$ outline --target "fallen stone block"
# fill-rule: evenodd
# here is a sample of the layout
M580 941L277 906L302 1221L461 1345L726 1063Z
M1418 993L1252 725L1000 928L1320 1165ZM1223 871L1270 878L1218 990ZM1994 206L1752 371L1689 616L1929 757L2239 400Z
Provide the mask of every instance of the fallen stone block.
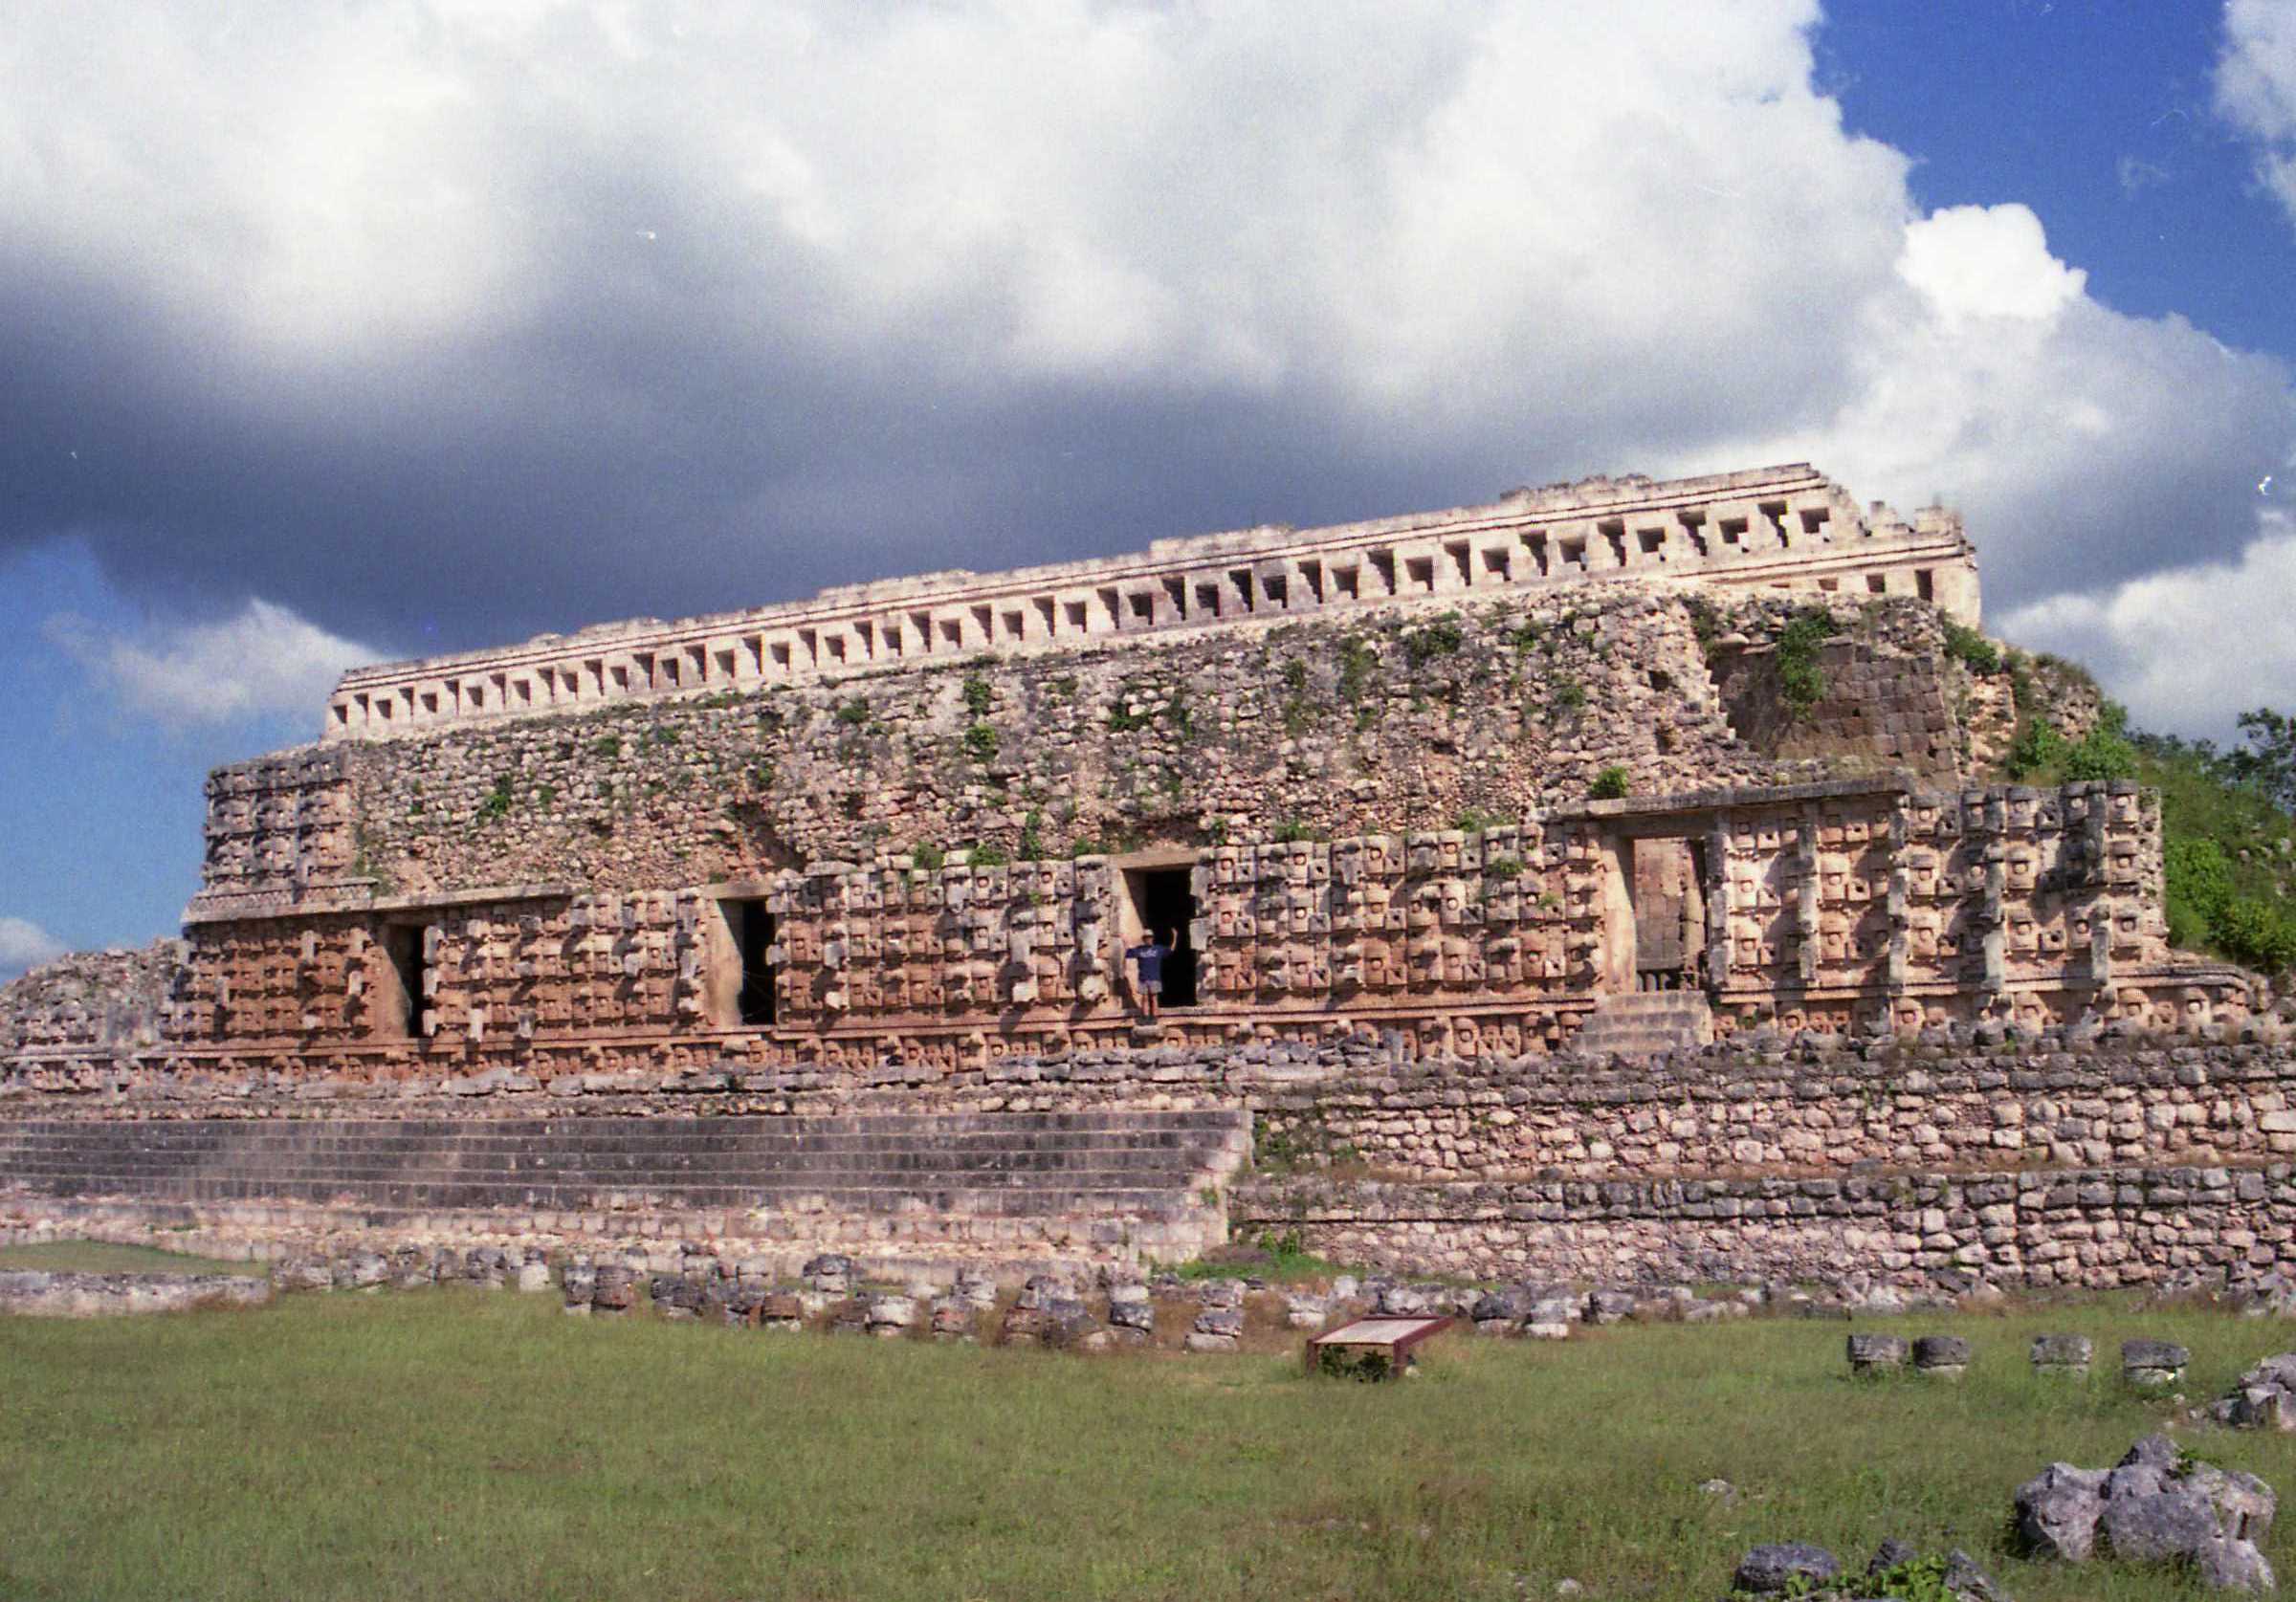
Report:
M2093 1342L2086 1336L2064 1334L2037 1336L2030 1350L2030 1362L2035 1371L2072 1376L2086 1375L2090 1368L2093 1352Z
M1846 1358L1853 1373L1867 1376L1899 1372L1906 1365L1910 1349L1908 1341L1903 1337L1874 1334L1852 1334L1846 1338Z
M1757 1546L1743 1555L1733 1576L1733 1590L1757 1595L1785 1595L1799 1588L1803 1593L1840 1575L1842 1564L1832 1552L1810 1544L1796 1542Z
M2229 1427L2246 1429L2296 1430L2296 1352L2265 1358L2245 1372L2228 1394L2210 1406L2209 1416Z
M1964 1374L1972 1355L1971 1343L1959 1336L1932 1335L1918 1338L1912 1342L1910 1356L1915 1372L1932 1377L1957 1379Z
M2189 1349L2169 1342L2146 1339L2136 1339L2123 1342L2122 1354L2124 1377L2130 1384L2146 1389L2165 1388L2181 1382L2190 1358Z

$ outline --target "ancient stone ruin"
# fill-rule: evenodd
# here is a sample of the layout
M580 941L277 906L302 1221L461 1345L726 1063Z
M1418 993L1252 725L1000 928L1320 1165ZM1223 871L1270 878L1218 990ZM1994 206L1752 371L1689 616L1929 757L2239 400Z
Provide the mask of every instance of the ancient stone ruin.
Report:
M196 1232L219 1249L302 1239L602 1244L671 1235L892 1259L1169 1261L1262 1226L1372 1262L1504 1275L1755 1277L1825 1267L1904 1284L2263 1272L2296 1256L2286 1063L2240 972L2168 949L2157 803L2130 783L1987 788L1976 777L2020 715L2007 683L1973 674L1949 647L1981 617L1973 547L1949 511L1898 517L1800 465L1671 482L1597 479L1379 523L1160 540L1145 554L995 575L945 573L673 624L647 621L346 674L313 744L218 770L210 780L205 877L177 944L70 960L0 991L0 1208ZM1155 938L1170 944L1159 1015L1148 1017L1124 954ZM2222 1226L2207 1242L2152 1223L2163 1211Z

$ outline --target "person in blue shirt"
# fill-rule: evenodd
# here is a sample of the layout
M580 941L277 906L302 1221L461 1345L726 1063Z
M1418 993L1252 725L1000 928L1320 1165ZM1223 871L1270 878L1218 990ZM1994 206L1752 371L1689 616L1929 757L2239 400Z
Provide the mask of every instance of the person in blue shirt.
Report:
M1157 1019L1162 985L1163 963L1172 955L1176 946L1176 931L1167 931L1161 942L1156 938L1157 932L1149 931L1149 942L1126 950L1124 955L1135 966L1134 992L1144 1014L1150 1020Z

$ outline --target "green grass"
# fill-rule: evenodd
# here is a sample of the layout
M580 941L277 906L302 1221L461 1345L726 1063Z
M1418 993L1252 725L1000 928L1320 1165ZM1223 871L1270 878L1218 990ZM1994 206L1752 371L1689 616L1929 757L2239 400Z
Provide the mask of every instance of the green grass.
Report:
M241 1261L219 1260L135 1245L78 1240L0 1247L0 1269L40 1270L87 1273L152 1273L220 1274L260 1278L268 1272L268 1265Z
M1555 1346L1446 1337L1429 1350L1425 1378L1383 1387L1305 1379L1293 1353L1094 1358L561 1316L553 1299L443 1288L423 1293L299 1297L261 1311L94 1322L0 1322L0 1596L14 1598L1521 1598L1575 1575L1594 1597L1719 1596L1743 1547L1766 1540L1811 1538L1860 1563L1885 1534L1971 1548L2024 1602L2114 1602L2190 1595L2180 1580L2106 1566L2059 1570L2004 1558L1999 1543L2012 1488L2052 1458L2109 1464L2169 1407L2125 1394L2108 1372L2124 1335L2158 1333L2194 1348L2194 1394L2217 1394L2251 1360L2296 1343L2296 1329L2215 1315L2087 1307L2005 1317L1924 1317L1889 1327L1972 1334L1978 1354L1962 1385L1847 1379L1839 1322L1622 1328ZM2062 1328L2096 1337L2102 1371L2086 1384L2042 1382L2024 1364L2031 1335ZM2210 1455L2295 1489L2296 1437L2208 1435ZM1695 1489L1712 1476L1740 1488L1733 1506Z

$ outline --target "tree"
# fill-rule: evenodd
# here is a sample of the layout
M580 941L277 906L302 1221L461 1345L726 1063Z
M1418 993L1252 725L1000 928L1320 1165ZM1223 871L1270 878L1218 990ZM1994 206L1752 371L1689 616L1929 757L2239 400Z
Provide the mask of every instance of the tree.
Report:
M2296 810L2296 717L2264 707L2240 714L2237 721L2249 749L2230 752L2221 760L2236 779L2256 785L2284 809Z

